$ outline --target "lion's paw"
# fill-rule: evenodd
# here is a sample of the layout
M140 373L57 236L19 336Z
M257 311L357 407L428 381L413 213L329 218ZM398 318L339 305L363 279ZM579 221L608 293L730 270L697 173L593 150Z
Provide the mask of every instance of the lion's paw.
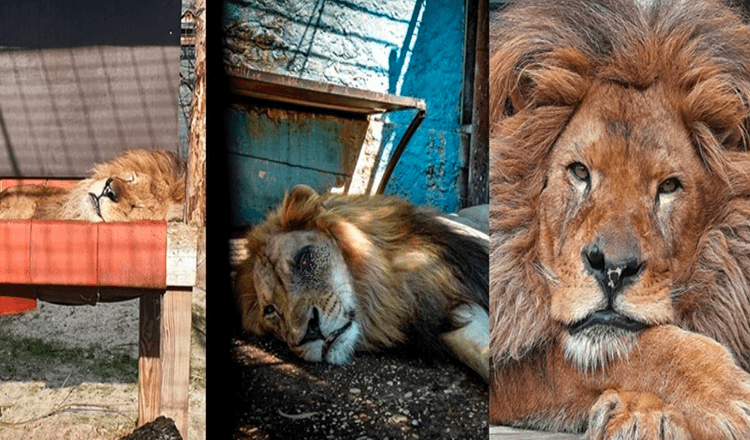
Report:
M592 407L589 413L587 436L591 440L686 440L691 438L683 416L675 407L666 404L656 396L650 393L634 392L619 392L612 390L606 390Z

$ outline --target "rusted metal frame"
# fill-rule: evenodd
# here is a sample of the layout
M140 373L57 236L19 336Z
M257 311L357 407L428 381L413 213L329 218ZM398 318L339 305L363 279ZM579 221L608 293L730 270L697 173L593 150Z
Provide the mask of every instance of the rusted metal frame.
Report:
M396 166L397 165L404 150L409 141L426 116L426 110L422 109L419 109L414 116L390 158L381 179L376 192L378 194L383 194L385 189Z
M227 68L229 87L230 92L235 95L270 101L345 112L367 115L414 108L421 110L427 108L423 99L405 97L319 82L244 68Z

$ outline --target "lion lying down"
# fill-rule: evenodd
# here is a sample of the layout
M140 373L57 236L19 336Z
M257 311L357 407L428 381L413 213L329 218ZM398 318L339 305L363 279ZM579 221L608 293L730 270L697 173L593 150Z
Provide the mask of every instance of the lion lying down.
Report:
M750 439L750 250L750 154L748 150L748 122L750 114L750 29L731 9L711 1L640 2L620 0L550 2L518 0L501 13L493 26L490 85L492 130L490 178L491 296L491 422L554 430L586 431L590 439Z
M295 354L309 362L348 363L356 350L378 350L405 343L413 343L431 353L445 353L446 349L487 379L489 334L488 319L488 259L486 239L457 232L431 211L415 207L393 197L319 195L307 186L297 186L288 193L279 209L247 234L248 258L241 263L236 278L236 297L241 311L243 328L257 334L271 333L286 343Z
M14 186L0 192L0 220L13 219L38 219L83 220L97 222L113 222L147 220L167 220L181 216L185 194L185 166L171 152L134 150L109 162L96 165L90 177L71 187L62 188L33 185Z

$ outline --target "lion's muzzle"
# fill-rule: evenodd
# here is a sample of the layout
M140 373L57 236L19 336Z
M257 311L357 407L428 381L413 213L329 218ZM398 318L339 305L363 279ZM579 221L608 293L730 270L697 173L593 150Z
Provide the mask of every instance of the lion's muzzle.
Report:
M614 299L622 290L627 285L633 283L644 270L646 263L640 260L639 251L631 249L625 252L605 251L606 247L599 244L595 244L584 249L582 253L584 264L588 272L599 284L604 292L607 296L610 306Z
M568 328L570 334L574 335L584 330L598 325L619 328L631 332L636 332L644 329L648 326L641 322L632 319L611 309L597 311L589 315L582 320L572 324Z
M324 335L321 329L321 324L320 313L317 307L313 307L312 317L308 321L305 334L297 345L301 347L305 344L321 340L323 341L320 354L320 361L325 362L330 349L339 338L343 334L352 326L355 316L354 310L349 311L346 315L348 321L342 326L335 330L330 331L328 335Z

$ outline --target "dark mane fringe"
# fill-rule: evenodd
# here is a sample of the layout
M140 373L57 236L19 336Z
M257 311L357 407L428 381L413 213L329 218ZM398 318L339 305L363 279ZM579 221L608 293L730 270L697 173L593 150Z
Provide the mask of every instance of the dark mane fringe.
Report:
M738 171L747 160L748 140L748 111L750 100L750 27L744 24L740 13L719 2L686 0L656 1L650 6L640 6L633 0L567 0L556 2L545 0L518 0L493 16L491 24L490 95L491 138L490 157L491 305L490 309L491 349L496 363L519 358L551 340L556 331L547 315L548 285L555 282L543 267L536 266L534 252L537 234L536 202L545 185L546 162L554 143L593 84L607 82L642 90L658 82L674 98L671 104L679 114L707 170L733 192L727 199L748 197L748 175ZM735 241L730 233L742 223L731 212L737 209L730 200L723 217L725 233L704 240L702 249L717 248L711 258L701 254L698 264L703 270L700 283L689 283L686 291L705 292L706 285L723 293L732 285L731 304L750 315L750 307L740 303L747 290L750 266L740 252L748 251L744 237ZM729 332L736 331L742 341L733 343L737 349L750 350L750 330L733 328L717 340L731 339ZM716 260L734 261L732 282L720 280ZM684 321L689 328L706 328L687 313ZM750 326L750 317L735 324Z
M161 150L132 150L108 162L96 165L92 171L91 179L100 179L119 175L126 170L136 170L142 174L151 176L156 184L160 184L163 188L154 189L155 194L166 188L170 189L170 199L180 203L184 202L186 178L186 164L180 161L174 153Z

